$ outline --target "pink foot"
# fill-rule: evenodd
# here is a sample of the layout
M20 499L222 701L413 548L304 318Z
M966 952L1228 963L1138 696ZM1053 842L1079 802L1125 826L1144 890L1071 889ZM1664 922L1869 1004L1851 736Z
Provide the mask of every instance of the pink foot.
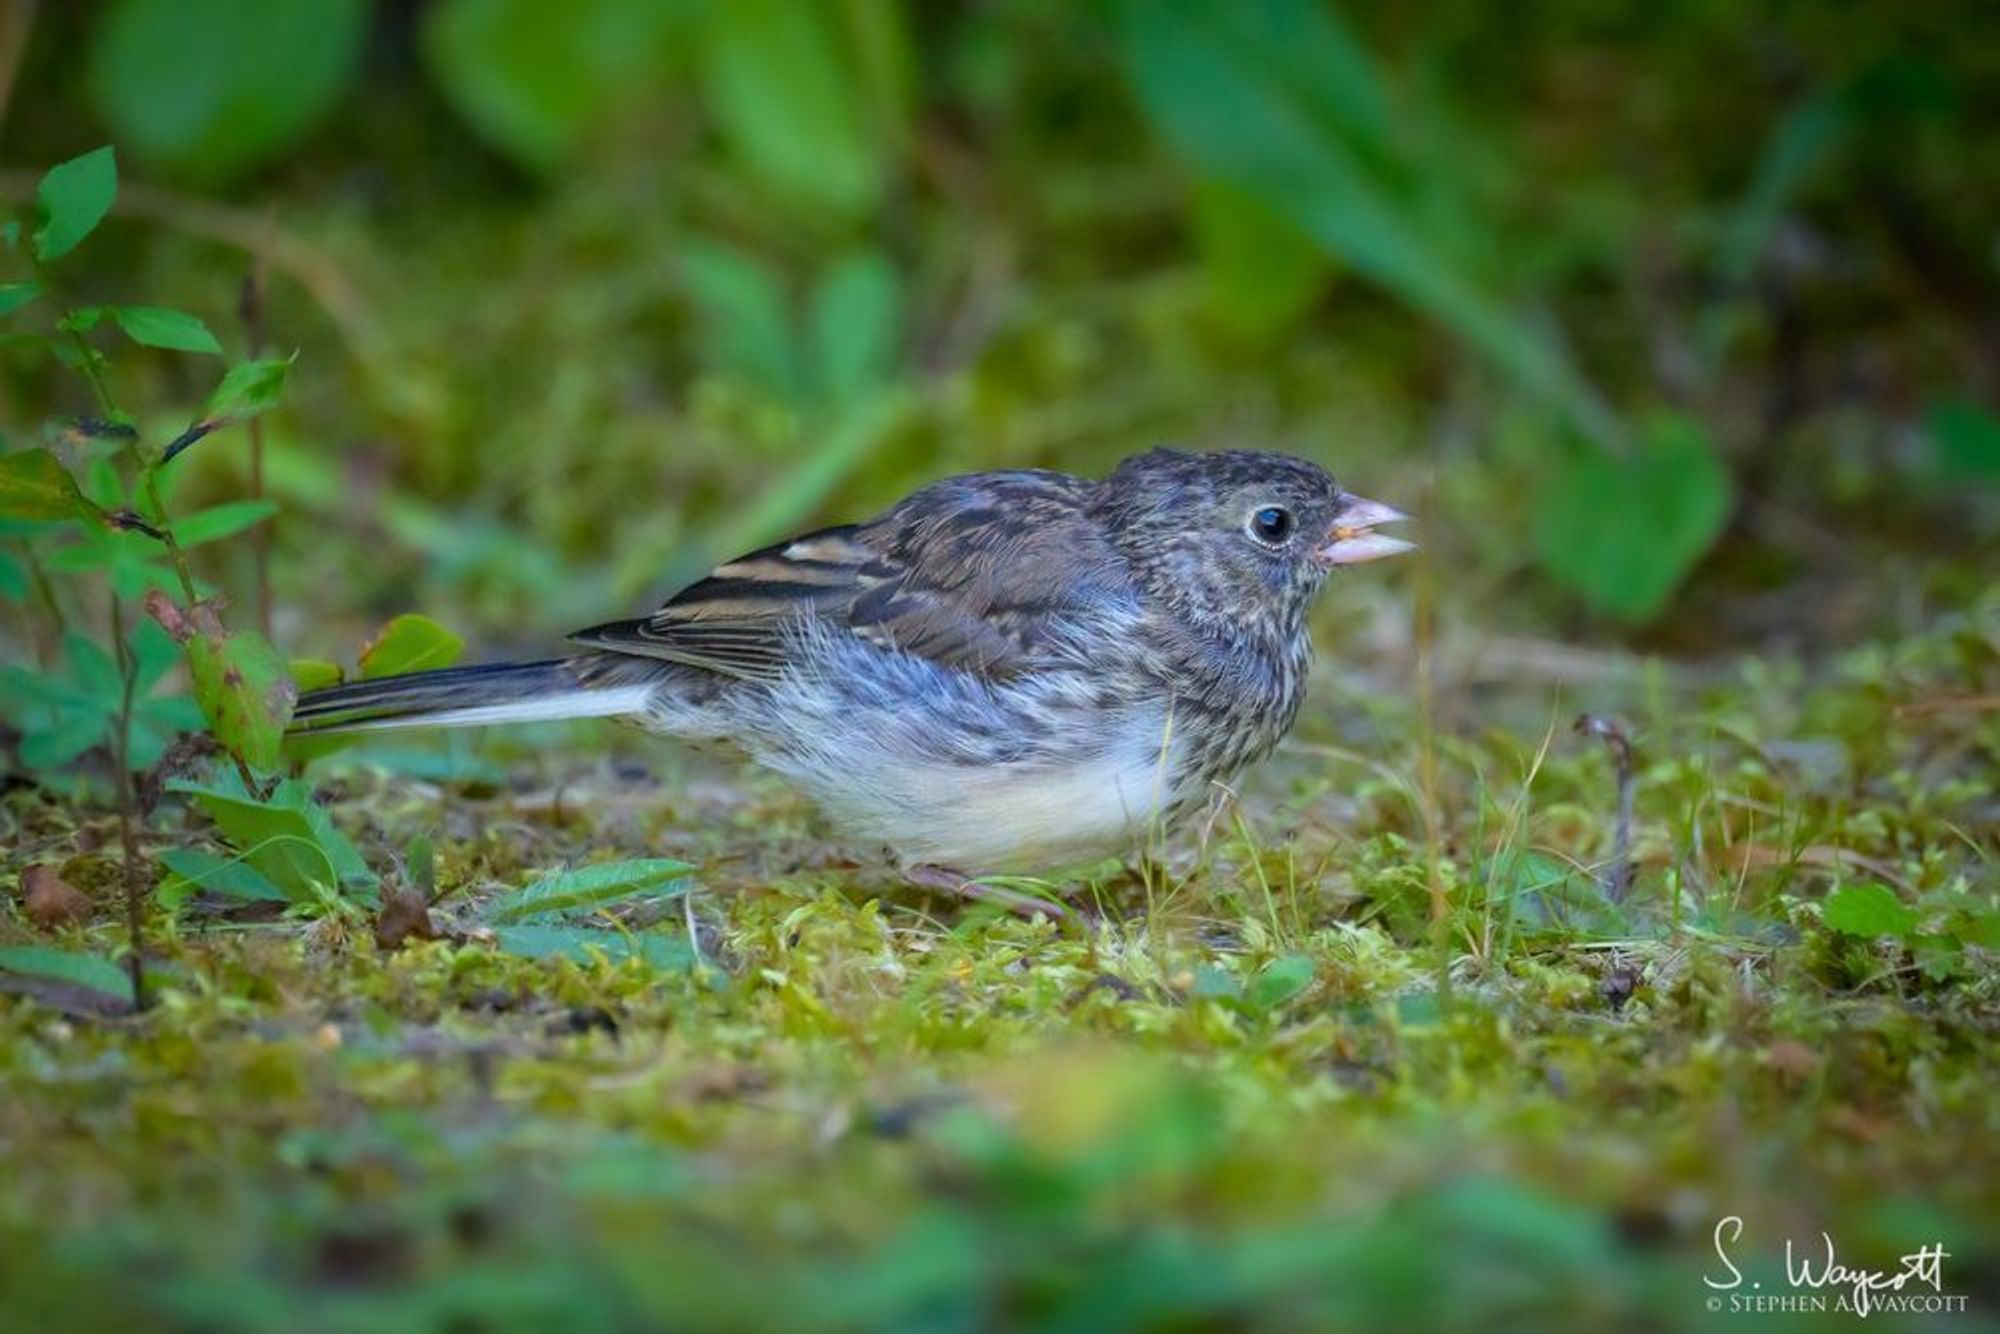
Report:
M986 884L953 868L929 864L920 864L903 869L903 878L912 886L941 892L968 899L992 903L1012 913L1031 920L1037 916L1045 916L1054 921L1076 924L1081 920L1077 912L1069 907L1025 893Z

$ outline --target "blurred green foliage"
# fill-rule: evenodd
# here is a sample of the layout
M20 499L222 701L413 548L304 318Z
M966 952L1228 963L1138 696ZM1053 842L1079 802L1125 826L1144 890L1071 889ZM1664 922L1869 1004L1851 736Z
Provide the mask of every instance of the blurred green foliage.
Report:
M1525 623L1581 606L1629 623L1676 618L1669 639L1704 636L1671 599L1691 576L1760 594L1773 578L1868 577L1871 541L1923 548L1994 536L1991 345L1996 45L1976 3L1833 14L1805 5L1444 5L1423 14L1295 0L916 7L884 2L787 3L272 0L252 6L121 1L40 14L6 128L15 151L54 160L93 122L163 183L241 203L241 213L175 192L140 205L165 231L127 237L129 261L212 293L205 310L220 317L247 262L274 270L268 331L305 352L318 380L272 467L287 496L357 540L382 524L405 557L360 588L375 618L413 565L483 618L524 602L614 611L786 526L864 509L945 470L1021 463L1091 468L1157 438L1275 442L1410 492L1436 475L1425 546L1459 578L1519 594ZM1810 530L1842 530L1864 514L1871 524L1849 567L1830 572ZM385 471L384 510L359 513L341 473ZM46 396L15 370L25 406Z
M554 6L529 0L464 0L434 6L423 23L422 41L429 70L452 107L478 135L525 167L552 171L564 165L621 106L641 96L674 57L686 31L671 5L622 3L618 0L585 0L575 5Z
M336 107L356 74L372 8L369 0L279 0L275 3L242 3L238 0L116 0L101 7L88 58L90 98L109 134L139 160L211 185L237 178L297 147Z
M124 683L108 650L80 633L64 635L62 667L53 671L34 671L17 664L0 665L0 718L19 733L20 763L45 774L45 781L56 783L55 773L85 752L105 744L120 712ZM201 725L201 714L190 698L154 693L181 659L177 648L158 626L147 623L139 627L132 640L138 669L129 761L137 769L157 764L175 734Z
M0 708L20 734L16 755L30 771L55 772L100 747L109 754L119 799L129 898L140 892L132 772L151 770L168 748L157 732L182 702L151 697L176 655L155 651L160 633L184 648L187 675L210 737L240 765L273 771L295 693L283 660L257 632L227 632L213 596L202 596L186 551L254 527L277 509L262 496L213 506L190 516L181 529L168 516L162 472L185 449L223 426L267 412L277 401L290 367L286 361L251 359L229 368L190 427L164 446L149 445L110 391L111 358L91 336L107 318L136 345L220 356L223 349L200 318L161 305L77 305L52 262L69 255L107 216L119 192L114 149L103 147L54 165L36 182L33 232L24 248L18 223L1 240L30 264L35 279L17 309L42 296L45 329L14 334L15 346L75 372L90 391L92 414L47 422L43 434L73 459L69 464L47 447L0 453L0 523L24 548L14 569L31 568L45 628L59 636L78 684L69 686L57 672L7 664ZM71 616L101 612L109 647L73 630ZM126 603L142 598L151 623L136 635L128 623ZM30 581L23 569L3 590L10 601L26 602ZM50 575L83 576L62 590ZM136 949L139 911L130 917Z

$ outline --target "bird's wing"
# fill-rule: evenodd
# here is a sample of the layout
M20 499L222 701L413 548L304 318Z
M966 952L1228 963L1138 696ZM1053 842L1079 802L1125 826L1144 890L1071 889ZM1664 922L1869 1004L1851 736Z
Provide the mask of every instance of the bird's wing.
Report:
M1017 675L1088 618L1106 597L1130 596L1123 565L1088 508L1092 483L1059 473L1010 472L962 476L926 488L871 523L823 529L738 557L674 596L651 617L599 626L572 636L577 642L620 653L659 658L750 680L773 679L785 669L801 618L811 618L872 643L994 679Z

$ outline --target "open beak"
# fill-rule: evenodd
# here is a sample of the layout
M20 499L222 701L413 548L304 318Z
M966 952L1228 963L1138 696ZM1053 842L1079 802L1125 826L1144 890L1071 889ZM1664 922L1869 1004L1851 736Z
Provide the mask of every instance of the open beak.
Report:
M1377 560L1415 549L1415 543L1373 532L1377 526L1404 520L1410 517L1386 504L1348 495L1328 538L1315 554L1320 561L1329 565L1345 565Z

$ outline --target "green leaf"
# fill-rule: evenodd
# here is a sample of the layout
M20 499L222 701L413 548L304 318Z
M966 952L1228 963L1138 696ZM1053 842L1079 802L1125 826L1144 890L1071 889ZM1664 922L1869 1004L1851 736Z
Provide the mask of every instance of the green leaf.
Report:
M116 709L122 697L123 679L112 653L101 645L73 630L63 636L64 652L79 685L92 699L108 709Z
M126 971L110 960L97 956L42 946L0 947L0 970L79 986L114 998L129 1006L132 1002L131 980Z
M61 332L86 333L96 329L110 308L103 306L87 305L71 308L59 317L56 323Z
M223 184L294 149L334 110L358 67L372 7L364 0L119 0L104 9L88 54L88 88L93 103L119 143L141 159L206 185Z
M230 368L204 406L202 418L210 423L245 420L274 408L281 400L292 365L291 359L258 359L240 363Z
M1726 220L1716 261L1721 277L1733 288L1749 280L1803 181L1837 143L1853 122L1853 102L1840 91L1821 89L1810 94L1775 122L1764 142L1750 186Z
M1945 982L1964 971L1965 960L1963 943L1951 935L1916 935L1910 942L1912 955L1924 975L1933 982Z
M249 528L269 517L278 510L276 503L268 500L243 500L220 504L175 521L172 526L174 537L183 548L190 548L231 536Z
M93 715L71 715L61 718L50 727L28 732L19 744L19 758L29 770L48 771L65 766L96 745L107 742L112 719L100 713Z
M147 306L114 306L109 311L126 336L143 345L166 349L222 355L222 348L205 324L196 317L170 308Z
M78 671L73 658L68 661L68 675L16 665L0 666L0 682L5 682L5 692L0 694L0 715L19 725L37 710L56 710L68 708L99 709L104 703L96 692L75 679ZM71 636L65 636L66 652Z
M40 296L43 290L38 283L30 281L19 281L15 282L0 283L0 315L8 314Z
M848 6L791 4L783 0L734 0L707 8L701 66L707 105L727 143L768 185L817 207L849 216L863 215L879 202L887 176L890 154L903 143L907 111L893 85L903 77L902 39L896 29L871 34L871 44L881 58L867 64L851 58L855 36L844 20Z
M693 868L685 863L668 859L640 859L602 864L551 875L495 903L488 916L495 922L518 922L584 908L596 907L638 894L659 892L667 883L685 876ZM687 887L684 883L673 892L684 893Z
M287 902L289 897L248 862L238 857L226 857L197 849L170 849L158 853L158 859L171 872L158 889L159 899L170 906L180 903L198 890L237 900Z
M300 658L290 660L288 666L294 683L302 693L339 684L344 678L344 673L339 664L330 661Z
M614 964L637 958L662 971L690 968L696 956L682 937L647 932L627 933L612 930L563 925L516 925L494 927L494 938L503 950L529 958L564 958L589 966L601 958Z
M368 891L380 882L351 843L333 824L325 810L313 802L310 788L294 778L281 782L265 800L246 792L234 772L226 770L208 785L178 780L168 785L170 791L186 795L212 820L228 842L243 854L242 858L296 902L318 903L322 893L338 888Z
M0 668L0 716L23 734L19 755L30 768L45 770L61 767L94 746L105 743L122 704L123 680L108 650L74 631L64 636L64 668L51 674L18 667ZM169 737L201 725L201 715L186 696L151 697L150 693L162 676L161 658L169 666L182 660L181 649L151 620L141 622L132 634L137 670L135 711L127 762L135 772L156 764Z
M174 589L179 585L157 541L136 533L119 531L95 524L85 529L84 540L54 551L45 561L45 568L52 572L71 573L104 572L121 598L140 599L151 588Z
M1579 593L1591 607L1631 622L1645 621L1661 610L1678 584L1719 535L1730 510L1731 480L1701 424L1685 417L1663 415L1651 421L1623 458L1591 450L1572 450L1555 475L1543 484L1533 509L1536 548L1544 567L1557 581Z
M1273 961L1258 974L1245 991L1244 1000L1255 1011L1268 1011L1296 997L1311 984L1315 971L1313 962L1308 956L1289 955Z
M1881 884L1869 883L1842 887L1829 894L1823 905L1823 921L1830 929L1847 934L1868 937L1888 936L1903 937L1913 932L1917 922L1917 913L1901 902L1892 890Z
M428 617L418 613L406 613L393 618L361 651L358 666L362 678L373 678L447 667L456 662L464 647L463 640Z
M1468 229L1451 225L1475 212L1466 200L1441 192L1451 178L1407 147L1408 135L1393 132L1369 57L1328 6L1317 0L1186 0L1166 6L1127 0L1118 6L1124 64L1143 110L1161 136L1207 179L1228 182L1278 212L1330 253L1474 346L1536 396L1558 407L1583 437L1603 444L1621 437L1621 425L1542 326L1511 313L1480 281L1466 252Z
M330 858L343 885L371 888L379 883L379 878L367 865L356 848L334 824L328 811L314 800L311 788L300 779L287 779L274 790L270 799L272 803L300 811L314 830L320 844Z
M168 695L140 702L135 708L129 753L130 766L136 773L148 770L157 765L174 739L202 728L205 720L193 699L185 695Z
M2000 481L2000 420L1975 401L1965 398L1948 398L1932 403L1925 416L1926 431L1940 472L1948 479L1990 482Z
M545 172L561 164L609 117L662 84L676 50L683 20L673 4L632 4L627 0L568 0L558 5L539 0L442 0L426 9L422 37L423 55L440 92L477 134L524 166Z
M72 475L50 451L38 448L0 455L0 517L15 519L50 520L97 517L98 509L82 496Z
M1194 998L1236 1001L1240 1001L1245 993L1242 981L1233 971L1210 964L1201 964L1195 968L1191 993Z
M0 548L0 597L12 601L25 601L29 587L29 578L27 568L9 552Z
M210 628L197 630L186 646L195 697L218 743L253 769L269 771L279 766L284 731L297 697L285 660L255 631L241 630L224 635L210 616Z
M809 316L818 391L829 402L840 404L888 380L894 371L901 336L902 298L900 274L881 252L869 250L851 254L828 269L813 292Z
M94 230L111 207L117 191L117 170L113 147L107 145L51 168L41 179L37 194L40 223L33 238L35 256L46 263L68 253Z
M291 359L261 359L241 363L229 369L195 421L164 450L161 462L171 461L183 451L209 434L235 422L246 420L268 411L280 401L291 367Z

